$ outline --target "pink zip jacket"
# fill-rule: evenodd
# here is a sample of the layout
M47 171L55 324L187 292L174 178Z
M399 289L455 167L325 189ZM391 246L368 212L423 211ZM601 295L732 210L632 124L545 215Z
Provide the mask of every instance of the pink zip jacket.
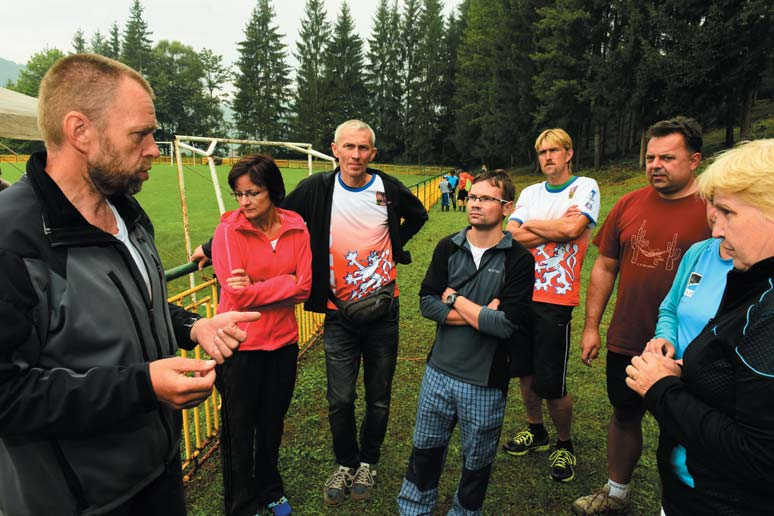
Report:
M239 351L263 350L270 351L298 342L298 326L295 316L295 305L308 299L311 287L311 255L308 231L302 218L296 212L275 208L281 219L281 227L274 250L265 235L253 226L240 210L229 211L223 215L214 235L212 250L214 270L221 282L221 297L218 310L222 312L232 310L251 310L260 311L262 315L260 320L240 325L248 334L247 339L240 345ZM225 281L234 269L244 269L252 282L247 288L237 289L228 286Z

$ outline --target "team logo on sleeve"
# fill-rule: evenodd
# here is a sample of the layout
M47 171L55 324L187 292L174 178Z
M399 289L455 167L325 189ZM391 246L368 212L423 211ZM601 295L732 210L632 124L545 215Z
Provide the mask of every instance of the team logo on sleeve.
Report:
M593 208L594 200L597 194L596 190L592 189L589 195L589 197L584 207L588 210L592 210Z

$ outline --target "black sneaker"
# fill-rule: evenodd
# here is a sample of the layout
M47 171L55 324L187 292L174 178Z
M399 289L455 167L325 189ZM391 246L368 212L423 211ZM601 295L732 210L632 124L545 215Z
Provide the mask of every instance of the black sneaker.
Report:
M575 477L574 468L577 461L574 453L569 450L562 448L558 448L549 456L549 460L551 467L550 476L554 481L563 482L571 482Z
M514 437L503 445L503 449L510 455L521 456L531 451L536 452L548 451L549 447L549 436L547 432L540 438L537 441L534 434L528 430L517 433Z

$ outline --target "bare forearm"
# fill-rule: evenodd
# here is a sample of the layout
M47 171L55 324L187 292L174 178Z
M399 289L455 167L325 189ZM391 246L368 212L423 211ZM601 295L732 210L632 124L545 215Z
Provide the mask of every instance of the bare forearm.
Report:
M447 316L446 320L445 320L444 324L452 326L465 326L469 324L456 309L452 309Z
M617 261L607 258L599 257L592 268L591 278L587 291L585 324L583 329L589 329L598 330L602 316L613 290L617 274ZM605 260L615 262L615 267L611 267L610 263L599 262Z
M465 322L476 330L479 330L478 319L482 306L475 303L464 297L459 296L454 305L454 309Z

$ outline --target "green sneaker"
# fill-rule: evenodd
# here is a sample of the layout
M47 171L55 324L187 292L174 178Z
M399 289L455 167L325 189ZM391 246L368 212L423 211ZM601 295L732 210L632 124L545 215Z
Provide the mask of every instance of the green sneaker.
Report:
M536 441L535 439L535 435L528 430L525 430L517 433L514 437L503 445L503 448L508 454L516 456L521 456L531 451L538 452L546 451L550 448L549 441L549 437L547 431L544 436L544 437Z
M358 501L368 499L375 486L377 473L374 465L366 463L361 463L354 475L351 491L351 499Z
M567 482L574 480L575 476L574 468L577 462L575 455L571 451L562 448L558 448L549 456L549 460L551 467L550 476L554 481Z
M343 504L352 487L355 471L353 468L348 468L344 466L338 466L338 468L325 483L324 494L324 503L329 506L338 506Z
M609 495L609 485L605 484L602 488L589 495L579 498L572 503L572 512L577 515L582 516L624 516L629 514L632 508L631 499L631 490L624 499Z

